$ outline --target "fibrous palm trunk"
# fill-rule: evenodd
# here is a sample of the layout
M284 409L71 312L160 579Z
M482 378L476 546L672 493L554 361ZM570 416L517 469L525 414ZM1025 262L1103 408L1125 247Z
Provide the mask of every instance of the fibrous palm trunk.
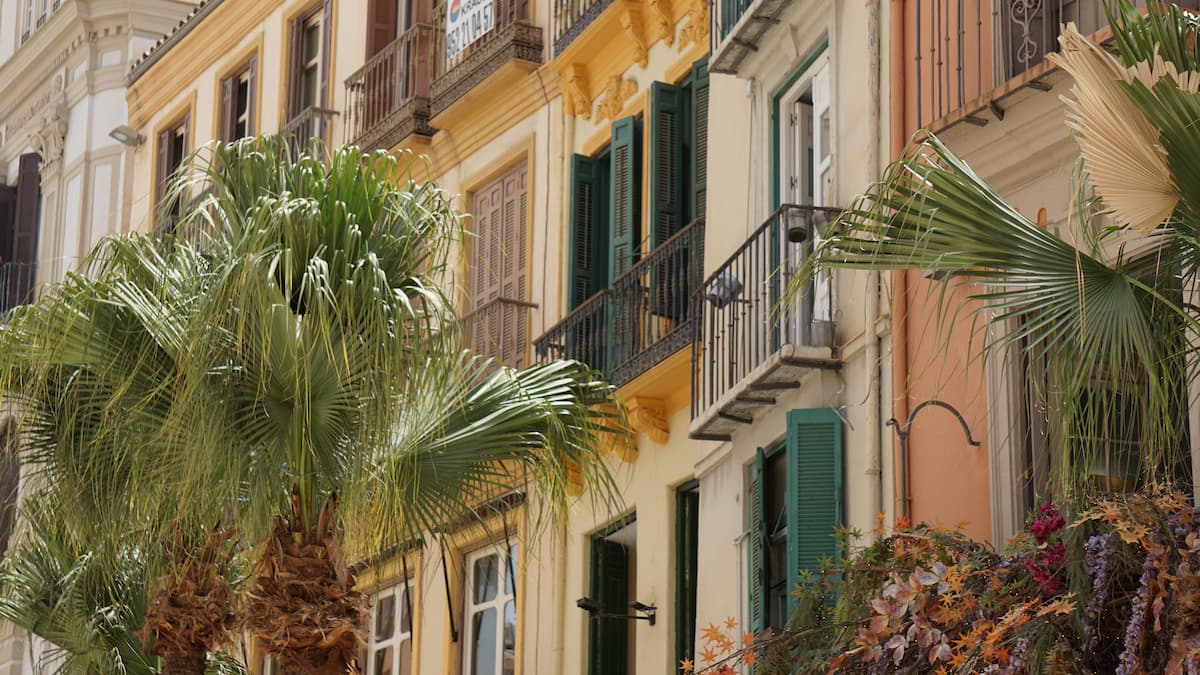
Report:
M258 639L266 652L276 657L286 668L310 675L345 675L365 645L363 636L369 604L365 595L355 590L355 577L345 560L338 537L331 526L338 499L334 494L325 500L315 526L309 529L304 528L298 499L294 492L292 520L276 517L275 527L264 546L259 569L243 615L243 628Z

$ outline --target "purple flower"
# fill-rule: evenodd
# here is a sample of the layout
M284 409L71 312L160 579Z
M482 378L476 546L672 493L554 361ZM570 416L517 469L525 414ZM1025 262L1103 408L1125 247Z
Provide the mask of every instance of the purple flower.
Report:
M1123 639L1123 648L1116 671L1116 675L1131 675L1135 672L1145 629L1147 599L1154 579L1159 555L1153 552L1148 552L1144 561L1137 594L1133 598L1131 604L1131 614Z
M1084 559L1085 569L1091 580L1091 594L1084 613L1084 634L1086 647L1089 652L1094 652L1099 646L1099 626L1107 599L1107 594L1111 571L1112 557L1111 534L1090 536L1085 545L1085 555Z

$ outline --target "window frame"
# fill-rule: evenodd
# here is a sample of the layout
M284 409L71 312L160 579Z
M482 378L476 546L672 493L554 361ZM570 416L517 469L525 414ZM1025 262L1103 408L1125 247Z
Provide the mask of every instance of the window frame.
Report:
M376 651L393 647L393 654L391 675L399 675L402 671L401 658L402 652L401 647L406 640L409 644L408 672L413 674L415 663L414 655L415 648L414 631L415 609L410 613L410 608L416 608L413 599L413 577L408 577L391 584L372 595L371 602L371 619L367 641L366 658L362 671L369 675L379 675L374 668ZM379 600L390 596L395 599L393 606L394 615L393 633L388 639L377 641L376 634ZM408 623L408 629L404 630L406 618Z
M513 644L513 674L521 673L519 644L521 630L520 613L517 601L520 596L520 575L514 558L521 556L518 542L502 540L492 541L464 553L461 557L463 566L461 606L461 628L462 646L459 672L463 675L477 675L471 671L474 652L474 630L473 617L490 609L496 609L496 662L497 670L485 675L503 675L504 633L504 608L510 601L513 605L515 614ZM474 598L475 562L491 555L497 555L504 569L496 568L504 575L498 579L497 592L491 600L475 603ZM511 579L512 588L506 592L507 582Z
M230 71L220 79L217 92L218 108L218 137L225 142L230 142L257 134L259 126L259 76L258 72L259 50L255 49L249 56L242 60L239 66ZM244 80L246 84L245 132L239 135L236 130L242 115L237 113L238 107L238 99L237 94L238 86Z
M322 0L310 8L294 16L290 21L289 67L287 73L286 85L288 113L286 119L292 120L309 107L323 109L327 107L329 99L329 81L332 45L331 41L332 7L332 0ZM320 25L315 58L317 71L316 90L313 103L307 105L303 99L302 75L308 62L304 58L304 35L307 27L315 22Z
M192 146L191 122L192 118L192 106L189 105L183 112L173 117L173 121L162 126L155 132L155 155L154 162L155 184L155 196L153 210L155 224L157 227L159 217L165 215L161 211L171 177L182 164ZM173 148L164 146L169 133L172 140L182 137L179 155L174 157ZM182 210L183 195L175 206ZM177 218L180 213L172 213L171 218ZM174 226L174 219L168 225Z

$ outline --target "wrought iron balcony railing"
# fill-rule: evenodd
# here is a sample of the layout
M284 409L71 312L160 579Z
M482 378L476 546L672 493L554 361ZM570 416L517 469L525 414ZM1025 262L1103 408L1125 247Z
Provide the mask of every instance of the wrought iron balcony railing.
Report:
M504 298L496 298L482 304L463 318L462 327L465 345L477 354L492 358L510 367L517 369L525 367L528 363L529 339L529 314L537 305L527 301Z
M37 277L37 264L33 263L11 261L0 264L0 317L4 316L13 308L19 305L31 303L35 296Z
M789 4L789 0L710 0L710 46L713 56L709 65L709 71L719 73L736 73L741 62L758 48L767 32L774 26L780 23L779 17Z
M614 281L611 287L591 297L534 342L538 359L568 358L582 361L603 372L611 383L619 386L627 383L688 345L694 339L692 291L702 282L704 223L698 219L656 248Z
M791 205L784 205L762 224L728 259L708 277L692 297L696 333L692 355L692 437L726 439L738 422L749 422L757 406L773 404L772 390L795 388L806 367L836 367L829 350L834 344L833 283L830 274L822 271L812 280L798 302L784 304L785 291L825 227L837 217L838 209ZM696 419L710 416L696 428ZM820 348L812 353L803 353L806 348Z
M916 0L904 19L908 42L909 75L914 83L907 95L908 117L913 129L930 125L1043 62L1048 54L1057 50L1060 25L1073 21L1084 35L1094 33L1107 25L1103 0ZM982 125L988 118L966 109L967 121ZM1177 0L1180 6L1190 9L1200 8L1200 0ZM1035 79L1028 84L1035 88L1049 88ZM1003 110L994 106L993 113L1003 116ZM1146 0L1138 0L1136 4L1143 7Z
M553 45L555 54L559 54L576 38L608 7L612 4L612 0L553 0Z
M535 64L542 64L543 42L542 29L531 22L528 0L494 0L494 24L489 31L451 57L448 53L446 36L448 0L440 0L434 10L434 78L431 88L431 114L436 116L510 60L517 60Z
M308 106L281 126L280 135L288 139L294 149L301 150L305 149L313 139L319 139L327 143L330 142L332 126L334 119L339 113L337 111L316 106Z
M346 80L347 103L345 121L346 127L345 136L350 143L368 149L390 149L411 134L433 135L429 125L429 85L432 68L433 27L429 24L417 24L402 34L370 59Z

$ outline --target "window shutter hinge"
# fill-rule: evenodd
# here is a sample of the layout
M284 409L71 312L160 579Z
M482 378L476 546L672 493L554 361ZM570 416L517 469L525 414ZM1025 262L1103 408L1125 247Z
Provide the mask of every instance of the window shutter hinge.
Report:
M794 111L789 114L789 126L796 126L798 122L798 116Z

